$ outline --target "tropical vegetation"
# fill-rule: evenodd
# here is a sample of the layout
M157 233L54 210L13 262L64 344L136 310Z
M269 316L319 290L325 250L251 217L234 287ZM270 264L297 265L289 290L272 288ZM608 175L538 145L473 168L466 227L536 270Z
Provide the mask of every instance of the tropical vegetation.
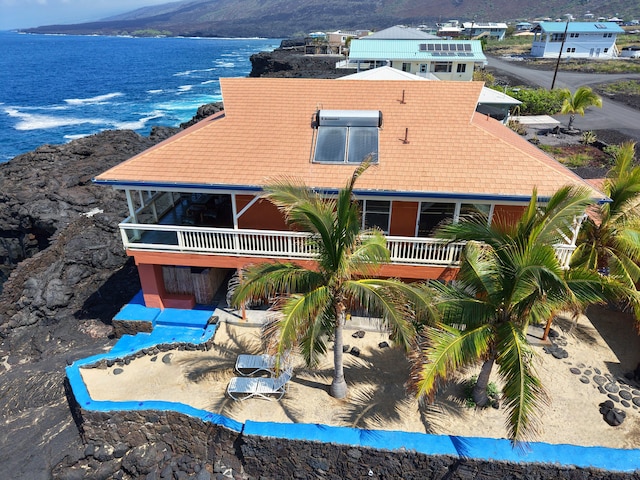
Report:
M584 116L586 108L593 106L602 107L602 98L589 87L583 86L577 89L573 94L567 89L560 90L564 99L560 112L562 114L569 114L570 116L569 122L567 128L571 130L576 114Z
M329 338L333 338L334 375L330 388L331 395L337 398L345 398L347 391L343 363L343 330L347 311L360 308L372 315L379 316L383 325L389 328L394 341L408 350L416 335L404 302L395 301L408 286L397 280L371 278L379 265L389 261L389 252L384 235L377 229L362 229L359 207L352 197L355 182L368 166L366 162L354 172L347 186L338 193L337 198L323 197L302 184L289 179L284 179L266 188L265 197L280 208L288 221L299 229L313 234L310 241L317 254L317 269L306 268L297 264L284 262L257 264L246 269L231 301L237 305L260 299L281 297L276 306L279 316L266 330L266 336L273 341L275 352L279 359L289 350L298 346L307 365L316 366L321 355L327 352Z
M480 362L482 366L473 393L473 401L479 406L487 405L487 387L495 364L503 384L502 393L508 417L507 424L508 433L514 444L528 439L536 433L547 397L533 365L535 353L527 341L528 325L546 323L558 310L582 308L585 304L603 302L618 287L591 269L583 268L563 269L552 245L561 241L561 231L592 202L587 191L566 187L554 194L543 210L538 204L535 192L525 212L515 224L495 219L491 224L481 215L442 227L437 235L452 241L467 240L457 279L449 284L434 282L419 287L425 304L433 305L437 315L430 318L420 330L420 347L414 356L411 384L412 389L423 399L432 397L440 384L462 369Z
M640 281L640 166L634 164L635 142L627 142L612 151L615 162L601 190L612 200L597 206L583 223L578 241L578 246L572 258L572 266L591 268L609 276L626 287L622 301L628 302L634 308L637 318L640 318L640 308L637 297L636 286Z

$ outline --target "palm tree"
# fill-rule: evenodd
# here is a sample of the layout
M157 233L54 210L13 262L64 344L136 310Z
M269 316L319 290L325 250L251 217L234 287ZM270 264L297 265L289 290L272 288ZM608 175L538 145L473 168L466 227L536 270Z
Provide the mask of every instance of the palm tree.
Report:
M368 278L381 263L388 262L390 256L384 235L377 229L362 230L358 204L352 198L354 183L369 165L366 161L354 173L350 181L335 199L323 198L302 184L285 179L265 188L265 196L283 212L288 222L313 235L311 241L317 252L317 269L310 269L291 263L263 263L247 268L232 300L237 305L250 300L284 295L283 300L275 305L281 314L266 334L276 340L276 353L279 357L297 344L307 365L314 366L327 350L327 338L334 336L334 374L330 389L331 396L342 399L347 393L343 364L343 330L347 310L353 307L362 307L372 314L381 316L383 324L389 328L393 339L408 350L416 334L403 302L397 302L393 299L408 287L396 280Z
M586 191L564 188L552 196L544 210L539 209L535 192L528 207L516 224L510 225L498 220L489 225L486 217L480 216L442 227L437 234L447 239L467 241L456 280L448 284L435 283L421 289L424 301L435 305L439 313L436 323L421 330L422 343L413 360L411 385L420 399L432 397L438 386L456 371L480 361L482 365L472 396L476 404L481 407L488 403L487 387L495 363L504 384L502 392L508 414L507 426L510 437L515 444L537 432L541 408L546 402L546 395L532 365L535 354L525 338L529 324L543 323L558 310L576 305L603 301L608 291L608 282L595 272L588 269L563 270L552 245L560 240L558 228L582 213L590 201Z
M582 86L577 89L573 94L567 89L563 89L562 91L564 98L560 113L563 114L569 114L570 117L567 129L571 130L576 114L584 115L586 108L593 106L602 107L602 100L590 87Z
M614 155L615 163L603 185L603 191L612 201L597 206L584 222L578 240L578 246L572 257L572 266L587 267L608 275L625 286L623 300L631 304L636 312L636 318L640 318L640 307L637 297L636 286L640 281L640 166L634 165L635 142L625 142L616 149Z

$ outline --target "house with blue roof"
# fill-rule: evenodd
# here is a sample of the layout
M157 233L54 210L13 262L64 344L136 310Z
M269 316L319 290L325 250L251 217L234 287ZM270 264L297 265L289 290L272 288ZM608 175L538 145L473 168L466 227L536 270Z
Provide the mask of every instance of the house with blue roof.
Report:
M359 71L382 66L388 66L406 72L428 77L434 76L441 80L470 81L473 77L474 67L485 65L487 60L482 51L481 41L475 40L437 40L421 39L409 40L405 39L399 40L386 39L378 40L368 38L355 40L351 42L348 60L343 66L350 68L355 68Z
M542 58L556 58L562 53L563 58L614 58L619 54L616 45L617 34L625 32L616 22L541 22L532 29L534 36L530 56Z

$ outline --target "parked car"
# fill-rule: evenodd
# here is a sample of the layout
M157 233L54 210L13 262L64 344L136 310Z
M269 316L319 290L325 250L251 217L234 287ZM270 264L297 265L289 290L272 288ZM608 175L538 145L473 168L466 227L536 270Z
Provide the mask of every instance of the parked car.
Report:
M633 58L640 58L640 45L636 45L634 46L627 46L622 48L620 52L620 56L622 57Z

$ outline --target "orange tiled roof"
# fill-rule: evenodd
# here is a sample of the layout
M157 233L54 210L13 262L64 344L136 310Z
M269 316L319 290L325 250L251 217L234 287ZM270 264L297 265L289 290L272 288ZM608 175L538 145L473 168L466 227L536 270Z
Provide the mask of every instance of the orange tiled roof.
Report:
M381 110L384 122L379 134L379 163L367 171L358 181L357 190L387 191L417 194L433 193L446 195L511 196L529 196L535 186L542 197L567 184L589 185L524 139L496 121L474 112L483 84L478 82L435 82L342 80L247 78L229 78L221 80L225 113L205 120L96 177L97 182L191 185L218 185L260 187L283 175L301 178L308 186L330 189L343 187L355 168L353 164L328 165L311 163L313 135L312 120L317 109L344 110ZM591 187L598 199L605 196Z

